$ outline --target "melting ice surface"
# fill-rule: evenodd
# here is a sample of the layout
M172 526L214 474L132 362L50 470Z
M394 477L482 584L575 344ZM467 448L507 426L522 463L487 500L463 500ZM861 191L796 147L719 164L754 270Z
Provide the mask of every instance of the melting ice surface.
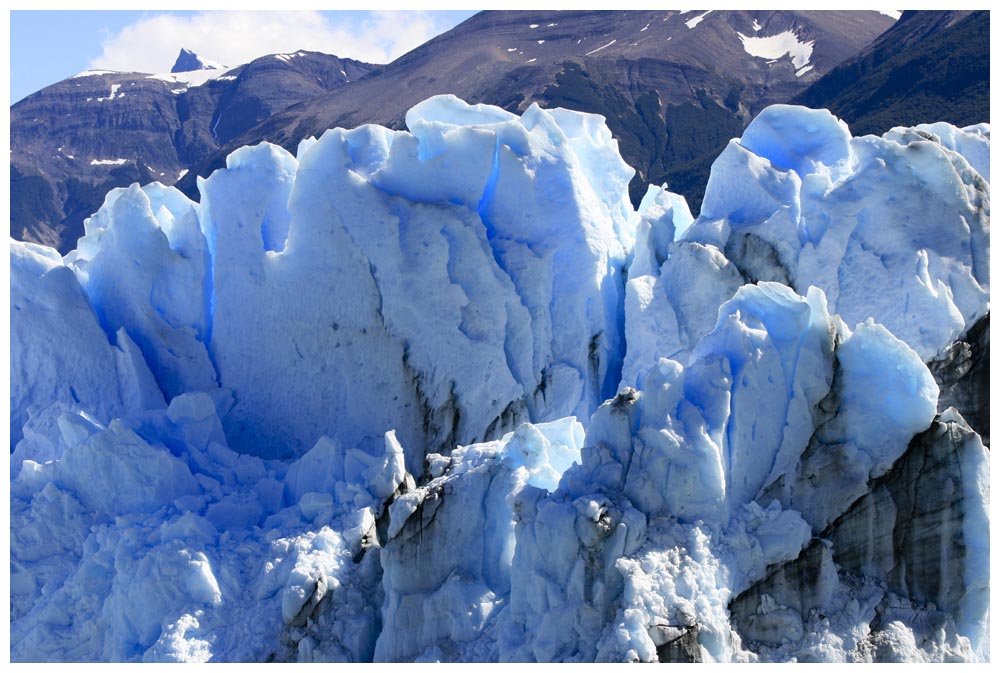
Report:
M988 124L961 130L942 123L856 139L828 113L781 106L766 109L717 161L697 220L679 196L653 186L636 213L627 201L628 169L601 117L533 106L521 116L447 97L431 98L408 112L406 133L368 125L302 142L296 156L268 144L239 149L201 188L200 204L158 184L112 191L72 254L11 240L11 656L12 660L215 661L521 661L988 660L988 451L956 410L937 414L938 388L924 363L988 311ZM921 492L962 494L928 509L927 540L894 549L892 539L911 534L914 482ZM924 562L911 550L943 550ZM937 473L919 468L940 453Z

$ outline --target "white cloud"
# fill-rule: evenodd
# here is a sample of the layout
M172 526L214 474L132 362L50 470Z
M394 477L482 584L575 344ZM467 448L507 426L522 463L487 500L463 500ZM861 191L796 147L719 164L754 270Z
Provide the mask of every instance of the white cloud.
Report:
M207 11L188 16L165 14L146 16L102 41L103 54L90 62L89 68L157 73L169 71L181 47L188 48L204 58L235 66L266 54L293 52L299 50L318 51L373 63L387 63L451 27L446 18L424 11L389 11L338 13L332 18L315 11Z

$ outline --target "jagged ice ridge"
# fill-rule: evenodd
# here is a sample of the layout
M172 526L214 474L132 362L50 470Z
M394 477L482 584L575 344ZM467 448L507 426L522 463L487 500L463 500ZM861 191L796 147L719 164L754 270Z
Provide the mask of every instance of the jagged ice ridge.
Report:
M112 191L71 254L11 240L11 656L12 660L231 661L501 660L522 661L989 660L989 453L956 409L938 410L938 387L925 363L989 313L989 126L932 125L855 138L830 113L786 106L769 107L717 159L697 221L679 196L653 186L636 213L628 202L629 169L601 117L533 106L520 116L442 95L409 110L406 133L374 126L332 130L300 145L296 156L270 144L241 148L201 186L200 204L158 184Z

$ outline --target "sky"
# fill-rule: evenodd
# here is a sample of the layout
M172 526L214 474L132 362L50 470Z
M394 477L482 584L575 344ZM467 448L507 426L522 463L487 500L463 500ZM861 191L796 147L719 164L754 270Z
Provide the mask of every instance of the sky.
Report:
M473 15L474 10L370 11L186 11L16 10L10 12L10 104L42 88L87 69L126 70L155 73L169 71L181 48L189 48L201 57L235 67L265 54L310 50L376 63L387 63Z

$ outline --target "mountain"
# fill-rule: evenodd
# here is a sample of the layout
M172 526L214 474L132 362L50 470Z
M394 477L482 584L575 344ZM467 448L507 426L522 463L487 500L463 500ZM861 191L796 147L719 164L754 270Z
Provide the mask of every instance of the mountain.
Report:
M837 67L795 97L792 102L816 108L827 108L849 123L856 133L883 133L895 125L911 126L922 123L946 121L962 127L989 120L989 78L990 68L989 11L905 11L895 25L857 55Z
M231 69L216 66L183 49L171 74L87 71L36 92L11 107L11 236L51 244L66 253L83 233L82 222L99 208L109 188L158 180L171 185L195 162L282 109L336 89L377 70L377 66L314 52L270 55Z
M765 108L715 161L697 220L679 195L654 186L636 211L627 196L630 170L602 118L570 110L532 107L520 114L439 95L406 112L407 132L372 125L331 131L290 153L270 143L240 148L203 185L200 204L159 183L113 190L73 252L11 242L10 657L13 661L143 661L984 662L990 660L990 457L979 430L988 433L989 242L988 124L959 129L944 123L855 138L830 112L780 104Z
M187 72L199 70L229 70L226 67L213 61L208 61L201 58L196 54L188 49L182 48L170 72L173 73Z
M301 139L335 127L351 128L369 122L403 129L405 111L430 95L451 93L468 100L522 113L534 101L545 107L561 106L604 115L625 159L638 171L629 191L636 205L650 183L660 183L671 174L671 167L711 152L713 156L767 104L786 101L848 57L853 56L894 23L892 18L873 11L484 11L403 56L375 75L281 113L239 136L197 164L179 185L189 196L196 197L195 175L205 176L224 165L225 156L236 147L267 139L292 151ZM703 184L693 186L696 206Z

